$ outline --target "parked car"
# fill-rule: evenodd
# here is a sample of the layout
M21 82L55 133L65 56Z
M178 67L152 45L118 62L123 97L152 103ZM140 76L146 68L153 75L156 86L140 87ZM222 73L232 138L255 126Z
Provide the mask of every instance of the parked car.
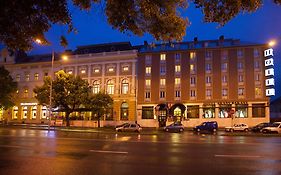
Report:
M273 123L266 122L268 123L261 123L251 128L251 131L256 132L261 132L261 131L263 128L271 126Z
M163 131L170 132L183 132L184 131L184 127L183 124L176 122L174 123L173 123L163 128L165 130Z
M248 132L249 130L249 128L247 124L241 123L239 124L234 124L233 126L229 127L225 127L225 131L227 132L242 131Z
M264 133L281 133L281 122L274 122L273 124L269 126L262 129L261 132Z
M140 132L142 129L140 125L138 124L134 124L126 123L122 125L121 125L118 127L116 127L116 131L119 132L127 131L130 132Z
M197 126L192 129L197 132L205 131L216 132L218 128L218 125L216 121L211 121L209 122L204 122Z

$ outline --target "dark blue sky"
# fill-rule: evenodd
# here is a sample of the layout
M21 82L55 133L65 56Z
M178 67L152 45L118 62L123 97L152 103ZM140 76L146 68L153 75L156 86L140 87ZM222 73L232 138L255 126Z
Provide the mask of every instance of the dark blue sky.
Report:
M224 35L227 38L231 38L260 43L266 43L272 39L278 39L277 44L275 47L275 70L276 90L277 96L281 96L281 19L281 6L278 6L272 3L272 0L264 0L265 3L262 8L253 13L249 13L241 14L230 21L225 26L218 28L218 24L213 23L209 24L203 23L203 16L200 10L193 7L193 3L183 14L183 16L187 16L191 22L191 26L187 29L184 41L192 40L196 35L199 40L212 39L217 39L220 35ZM95 12L81 12L77 9L73 8L70 10L73 14L74 25L78 30L78 34L67 34L66 29L61 26L55 26L47 33L47 37L51 42L53 46L37 46L29 53L32 54L49 53L53 49L56 51L62 51L65 49L59 46L58 38L62 34L66 34L69 44L69 49L75 49L76 46L112 42L129 41L134 45L143 44L144 39L150 42L156 42L151 36L147 34L141 37L133 35L123 34L116 30L114 30L107 24L106 19L99 8L96 8Z

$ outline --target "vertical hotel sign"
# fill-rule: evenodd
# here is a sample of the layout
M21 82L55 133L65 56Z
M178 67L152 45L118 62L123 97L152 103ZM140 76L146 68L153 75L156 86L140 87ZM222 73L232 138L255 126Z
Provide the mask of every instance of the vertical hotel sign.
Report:
M275 95L275 91L274 84L275 86L274 77L274 66L273 53L273 49L271 48L264 51L265 63L265 74L266 80L265 79L266 92L266 96L268 97L273 96Z

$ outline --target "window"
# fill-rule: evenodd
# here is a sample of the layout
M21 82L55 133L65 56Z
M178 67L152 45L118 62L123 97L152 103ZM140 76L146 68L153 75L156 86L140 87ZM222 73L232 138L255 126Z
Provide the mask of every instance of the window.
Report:
M19 107L15 106L13 108L13 114L12 118L15 119L19 118L18 117L18 108Z
M228 95L228 90L226 89L222 89L222 96L224 97Z
M160 54L160 59L161 61L165 61L166 59L166 54Z
M71 70L70 70L66 73L71 74L74 72Z
M44 75L44 77L47 77L48 76L48 72L45 72Z
M191 72L195 72L195 64L190 64L190 70Z
M100 82L97 80L93 82L93 93L96 94L100 92Z
M196 52L190 52L190 60L193 60L191 61L195 60L196 56Z
M25 81L29 81L30 79L30 74L26 74L25 77Z
M166 65L161 64L160 67L160 73L161 75L165 75L166 71Z
M215 118L215 106L214 105L206 106L208 105L203 105L203 118Z
M187 118L199 118L199 105L196 105L192 106L187 106L186 110L187 108Z
M262 94L261 87L256 87L255 90L255 96L261 96Z
M219 110L219 118L228 118L232 116L228 113L231 111L231 104L227 104L223 105L220 105Z
M206 83L211 83L211 78L212 77L208 76L206 78Z
M228 51L227 50L223 50L221 53L221 56L223 60L226 60L228 57Z
M24 89L24 98L27 98L28 96L28 89Z
M36 119L36 115L38 114L36 114L37 108L37 106L33 106L32 109L32 119Z
M261 117L265 117L265 105L264 103L262 104L253 104L252 107L252 117L256 118Z
M153 108L153 106L143 106L142 109L142 119L154 119Z
M222 81L223 83L227 83L227 76L225 75L222 76Z
M180 85L181 83L180 78L175 78L175 85Z
M255 81L260 81L260 74L256 74L255 77Z
M19 82L20 80L20 74L17 74L16 77L16 81Z
M128 94L129 88L129 81L127 79L123 79L125 80L122 80L122 86L121 91L122 89L122 94Z
M221 68L222 71L226 71L228 68L228 63L222 63Z
M254 57L259 57L260 53L259 49L257 48L255 48L254 51Z
M180 62L181 54L180 53L176 53L175 56L175 62Z
M22 107L22 119L27 119L27 113L28 111L27 106L23 106L25 107Z
M165 91L160 91L160 98L165 98Z
M175 65L175 72L178 73L181 71L181 66L179 65Z
M166 84L166 79L161 78L160 81L160 86L165 86Z
M194 90L190 90L190 97L196 97L196 91Z
M242 104L240 105L236 105L235 110L235 117L238 118L247 118L247 113L248 105L246 104Z
M108 80L107 85L107 93L110 94L114 94L114 84L113 80Z
M212 67L210 63L207 63L205 68L206 70L207 71L211 71Z
M81 69L80 72L82 74L86 74L86 69Z
M125 102L121 104L121 113L120 117L121 115L121 120L128 120L129 112L129 108L128 110L129 106L128 103Z
M150 96L150 91L146 91L148 92L145 92L145 97L146 99L150 99L151 95Z
M151 55L146 55L145 58L145 63L146 65L150 65L151 63Z
M114 72L114 68L113 67L109 67L111 68L108 68L108 72Z
M100 71L100 69L99 68L95 68L94 71L94 73L99 73Z
M151 80L150 79L146 79L145 82L145 84L147 87L151 85Z
M237 52L237 57L243 57L244 54L242 49L238 49Z
M212 58L212 51L206 51L205 54L205 58L207 59Z
M243 68L243 63L242 62L238 62L237 65L238 70L244 69Z
M125 73L126 72L129 70L129 66L123 66L122 69Z
M206 89L206 95L207 97L211 97L212 94L211 89Z
M190 77L190 83L191 85L195 85L196 83L196 77Z
M151 67L146 67L145 69L146 75L150 75L151 73Z
M34 80L39 80L39 75L40 74L36 73L34 75Z
M260 61L256 60L255 60L254 64L254 68L257 69L261 68L260 67Z
M244 88L238 88L238 94L239 96L243 96L244 94Z
M47 108L48 107L44 106L42 108L42 113L41 117L42 119L46 119L46 118L47 114L46 116L47 112Z
M175 92L175 97L180 97L180 91L178 90L176 91Z
M244 82L244 76L240 74L239 76L238 74L238 82Z

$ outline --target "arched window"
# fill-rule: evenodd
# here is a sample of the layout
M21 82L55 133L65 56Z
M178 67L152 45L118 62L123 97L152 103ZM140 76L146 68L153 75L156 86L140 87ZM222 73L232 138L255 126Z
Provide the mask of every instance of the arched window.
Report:
M122 89L122 94L128 94L129 88L129 81L127 79L123 79L121 84L122 86L121 91Z
M107 93L110 94L114 94L114 84L113 80L108 80L107 83Z
M129 114L129 112L128 107L129 109L128 103L124 102L123 104L122 102L121 109L121 117L120 115L121 120L128 120Z
M16 106L14 106L13 111L13 119L17 119L18 117L18 107Z
M97 80L93 82L93 93L96 94L100 92L100 82Z
M22 119L27 119L27 109L28 111L27 106L24 106L22 109Z
M174 110L174 116L181 116L181 109L178 107L177 106Z
M42 113L41 117L42 119L46 119L47 113L47 108L48 107L44 106L42 108Z
M32 119L36 119L37 110L37 106L33 106L32 109Z

